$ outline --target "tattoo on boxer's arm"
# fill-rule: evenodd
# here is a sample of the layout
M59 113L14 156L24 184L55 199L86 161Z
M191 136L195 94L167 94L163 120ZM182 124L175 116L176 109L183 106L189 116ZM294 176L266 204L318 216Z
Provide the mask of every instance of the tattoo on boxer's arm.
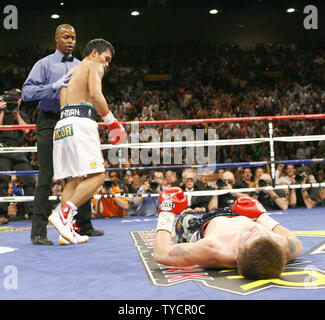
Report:
M184 256L188 254L188 251L183 249L179 247L175 247L174 249L169 252L169 256L171 257L175 257Z
M287 238L289 250L291 254L295 253L295 252L297 248L295 240L290 238Z

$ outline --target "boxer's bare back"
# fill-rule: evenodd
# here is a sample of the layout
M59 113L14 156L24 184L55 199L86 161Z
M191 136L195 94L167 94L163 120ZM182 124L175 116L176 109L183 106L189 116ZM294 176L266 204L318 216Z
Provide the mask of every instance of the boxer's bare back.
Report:
M206 228L204 236L205 237L193 243L188 243L170 244L170 233L163 230L158 233L156 239L164 248L163 252L157 251L161 263L169 265L185 266L198 265L206 267L235 268L237 264L237 256L239 248L244 246L248 246L259 237L270 237L278 243L283 249L287 257L288 261L298 256L301 251L294 235L287 229L280 225L276 226L272 231L263 225L253 221L244 216L230 218L224 217L217 217L212 219Z
M71 69L70 71L72 75L67 87L61 90L60 102L61 108L68 104L73 105L77 105L83 102L87 102L93 105L95 101L92 101L91 93L89 89L89 82L91 81L91 77L92 71L96 73L96 69L99 79L101 80L104 74L104 69L102 65L98 63L85 60L83 60L79 65Z

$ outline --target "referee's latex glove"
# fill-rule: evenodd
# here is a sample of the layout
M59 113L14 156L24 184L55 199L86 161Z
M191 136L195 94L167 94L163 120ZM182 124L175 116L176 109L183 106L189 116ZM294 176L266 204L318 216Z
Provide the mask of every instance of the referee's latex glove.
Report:
M52 84L52 89L55 91L57 91L64 87L67 87L67 83L68 83L72 75L72 73L70 72L66 74L61 78Z

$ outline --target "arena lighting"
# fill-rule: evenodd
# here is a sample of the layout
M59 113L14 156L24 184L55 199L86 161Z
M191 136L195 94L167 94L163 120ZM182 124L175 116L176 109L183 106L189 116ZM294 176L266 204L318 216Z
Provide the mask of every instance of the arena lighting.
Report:
M141 13L139 11L135 10L131 12L131 15L133 16L137 16Z
M60 16L57 14L52 14L51 17L53 19L58 19Z
M288 11L286 12L291 13L295 12L295 9L294 8L290 8L286 10Z
M213 15L218 13L218 10L216 9L212 9L208 12Z

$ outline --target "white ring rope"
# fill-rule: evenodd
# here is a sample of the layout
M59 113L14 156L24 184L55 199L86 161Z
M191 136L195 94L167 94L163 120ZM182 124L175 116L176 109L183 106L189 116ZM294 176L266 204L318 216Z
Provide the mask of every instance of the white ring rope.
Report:
M265 187L245 188L234 189L216 190L206 190L189 192L185 192L184 191L185 195L198 196L206 196L223 195L229 193L248 193L263 190L269 191L270 190L297 189L316 188L325 187L325 182L321 183L302 184L288 185L276 185L275 187L269 186ZM92 197L93 199L112 198L129 197L127 198L146 197L159 197L160 194L156 193L152 193L150 194L146 193L142 194L131 194L133 193L125 194L121 193L112 195L111 194L99 195L95 195ZM0 197L0 202L27 202L34 201L34 196L18 196L16 197L9 196L5 197ZM58 200L61 198L57 196L49 196L49 200Z
M101 147L102 150L112 149L129 148L133 149L150 148L161 148L194 147L219 146L232 145L239 145L254 144L266 142L270 142L271 138L254 138L252 139L244 139L210 140L188 141L165 142L141 143L131 143L115 145L107 144L102 144ZM311 135L309 136L303 136L281 137L272 137L272 141L285 142L317 141L325 140L325 135ZM37 152L37 146L33 147L4 147L0 148L0 153L6 153L29 152Z

